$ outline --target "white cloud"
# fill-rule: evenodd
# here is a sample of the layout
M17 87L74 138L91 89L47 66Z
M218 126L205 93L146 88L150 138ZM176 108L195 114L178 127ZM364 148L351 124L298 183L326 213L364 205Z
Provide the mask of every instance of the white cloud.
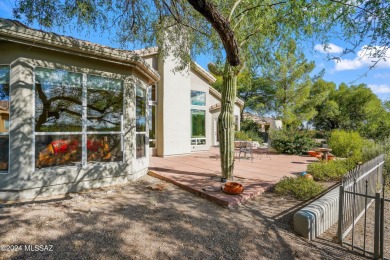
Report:
M378 68L390 68L390 60L388 57L390 57L390 49L383 47L374 46L374 47L363 46L357 53L355 58L351 59L340 59L334 60L335 64L335 71L350 70L355 70L363 67L367 67L374 66ZM380 60L378 57L379 52L382 57L387 57L386 59L381 58Z
M338 54L343 52L343 48L340 47L332 43L330 43L325 45L321 44L316 44L314 48L317 51L328 54Z
M385 94L390 93L390 85L388 84L379 84L381 85L375 84L368 84L368 87L371 88L372 91L376 94Z

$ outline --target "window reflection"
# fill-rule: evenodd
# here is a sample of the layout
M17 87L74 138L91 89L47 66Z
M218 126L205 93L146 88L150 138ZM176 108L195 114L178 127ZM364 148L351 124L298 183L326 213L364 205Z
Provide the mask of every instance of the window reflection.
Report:
M152 148L156 147L156 126L156 106L153 105L148 107L150 108L149 112L149 147Z
M71 165L73 166L81 162L81 152L82 150L81 135L46 135L42 136L36 136L35 139L36 154L35 152L36 160L36 168L42 168L54 166L62 166Z
M146 156L145 145L146 133L145 135L146 129L146 91L140 87L137 86L136 89L136 158L141 158Z
M205 136L205 111L203 110L192 109L191 111L192 115L192 138L206 137Z
M36 81L35 102L35 130L38 132L79 132L82 128L82 75L77 73L73 73L65 71L37 68L35 72Z
M0 171L8 171L9 153L9 135L5 136L0 135Z
M136 131L139 132L145 132L146 130L146 103L145 90L139 87L137 87L136 90Z
M199 91L191 90L191 105L201 106L205 106L206 104L206 93L201 91Z
M138 134L137 132L136 137L136 159L141 158L146 156L145 141L145 134Z
M0 66L0 172L8 171L9 153L9 120L10 116L9 112L10 105L9 101L10 96L9 73L10 71L9 66Z
M87 107L88 131L121 131L121 116L123 109L123 97L122 82L119 80L106 78L98 76L88 75L87 84Z
M118 162L123 160L123 155L121 149L121 134L110 134L108 135L88 135L87 144L87 158L88 162Z

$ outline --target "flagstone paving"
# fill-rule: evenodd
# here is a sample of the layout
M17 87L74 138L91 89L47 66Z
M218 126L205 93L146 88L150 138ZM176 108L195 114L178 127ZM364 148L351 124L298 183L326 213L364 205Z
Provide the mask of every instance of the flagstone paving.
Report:
M268 157L255 154L253 162L249 159L243 158L236 158L234 172L234 180L243 184L244 188L243 194L235 195L230 195L223 192L221 188L223 184L220 181L221 174L219 153L218 148L213 148L207 152L199 152L184 156L158 157L150 157L149 175L153 176L172 183L186 190L226 207L231 207L243 203L254 196L258 196L275 185L281 179L285 176L295 176L306 170L308 164L314 162L313 157L306 156L286 155L273 154Z

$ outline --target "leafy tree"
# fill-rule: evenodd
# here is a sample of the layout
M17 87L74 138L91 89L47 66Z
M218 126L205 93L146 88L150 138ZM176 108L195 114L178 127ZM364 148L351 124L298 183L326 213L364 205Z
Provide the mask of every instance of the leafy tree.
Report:
M264 77L261 77L256 74L255 69L251 69L246 67L238 74L237 79L237 97L241 99L245 102L243 108L241 112L241 118L243 118L243 113L248 111L258 114L264 114L271 111L271 106L273 98L275 93L274 89L271 85L270 81ZM212 86L221 92L222 88L223 78L220 76L216 76L217 80Z
M276 52L274 60L269 62L265 69L265 73L273 86L274 87L275 95L273 99L273 110L276 114L276 117L280 117L285 125L300 125L304 120L308 120L312 115L312 111L308 109L304 110L303 107L306 104L310 94L312 84L310 74L315 67L315 62L308 62L301 51L297 50L296 42L291 39L280 45L279 50Z
M223 76L222 103L219 125L221 140L220 144L222 174L226 177L232 178L234 162L233 132L234 128L233 106L236 95L237 76L244 62L261 64L268 61L268 53L273 47L280 36L287 35L300 39L313 35L321 35L324 43L328 42L326 35L334 35L338 30L343 38L360 40L365 39L369 32L372 45L389 46L390 25L388 21L389 5L388 1L372 1L358 0L351 2L345 2L333 0L319 1L291 0L287 1L255 0L149 0L142 1L130 0L95 1L87 0L19 0L15 15L25 14L28 21L36 20L44 26L61 25L74 21L77 26L90 25L94 28L116 28L121 41L139 42L150 44L156 42L161 45L165 29L180 25L178 29L168 35L169 40L186 39L194 55L201 50L213 50L218 58L226 57L224 70L213 70L214 73ZM176 48L173 55L182 57L183 64L189 61L188 48ZM180 35L180 27L187 27L187 36ZM162 56L168 52L170 48L161 48ZM375 51L379 58L383 57L380 51Z
M348 86L343 83L337 88L333 85L329 84L329 95L323 102L316 107L318 113L312 120L313 124L317 129L327 131L335 129L352 130L358 132L365 137L379 139L390 135L389 125L390 127L390 112L387 111L378 97L364 84Z

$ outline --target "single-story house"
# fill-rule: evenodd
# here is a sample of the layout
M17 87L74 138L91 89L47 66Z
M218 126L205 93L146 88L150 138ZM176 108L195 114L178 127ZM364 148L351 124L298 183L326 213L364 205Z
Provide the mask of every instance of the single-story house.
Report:
M40 195L60 194L121 183L135 179L147 173L150 155L165 156L180 155L209 149L213 145L218 145L217 119L220 109L221 94L210 86L216 79L194 62L187 71L174 73L175 61L171 56L163 60L159 58L157 49L130 51L121 50L38 30L32 29L17 21L0 18L0 113L4 127L0 127L0 200L30 199ZM240 121L239 115L244 103L237 98L235 109L237 128Z

